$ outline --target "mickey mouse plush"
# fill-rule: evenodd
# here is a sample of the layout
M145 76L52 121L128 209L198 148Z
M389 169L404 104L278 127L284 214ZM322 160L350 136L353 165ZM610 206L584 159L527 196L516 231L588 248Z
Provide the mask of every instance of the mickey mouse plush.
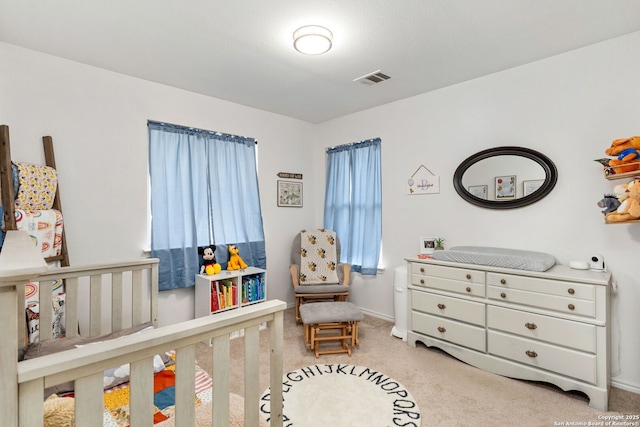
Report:
M207 275L211 275L218 274L221 270L221 265L217 263L214 253L216 249L215 244L207 247L198 248L198 253L202 256L203 262L200 270L200 274L206 273Z

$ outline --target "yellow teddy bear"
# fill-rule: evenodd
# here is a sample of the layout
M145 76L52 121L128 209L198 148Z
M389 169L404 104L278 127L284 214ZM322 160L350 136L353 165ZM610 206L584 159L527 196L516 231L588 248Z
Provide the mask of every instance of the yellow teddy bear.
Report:
M247 268L247 265L242 259L239 255L239 250L236 245L228 245L228 250L230 255L227 267L227 270L238 270Z

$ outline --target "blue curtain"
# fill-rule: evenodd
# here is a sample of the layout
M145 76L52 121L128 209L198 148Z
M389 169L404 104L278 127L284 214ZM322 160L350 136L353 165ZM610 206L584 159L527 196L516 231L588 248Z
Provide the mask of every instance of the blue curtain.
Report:
M376 275L381 248L382 228L381 152L381 140L377 138L370 140L331 148L327 150L327 175L324 212L324 228L335 230L341 243L341 262L350 263L353 271L368 275Z
M151 194L151 255L160 259L159 270L159 290L189 287L193 285L200 266L198 247L216 245L216 259L225 269L228 258L227 244L236 244L244 261L249 265L266 269L266 254L256 166L256 144L254 139L149 121L149 167Z

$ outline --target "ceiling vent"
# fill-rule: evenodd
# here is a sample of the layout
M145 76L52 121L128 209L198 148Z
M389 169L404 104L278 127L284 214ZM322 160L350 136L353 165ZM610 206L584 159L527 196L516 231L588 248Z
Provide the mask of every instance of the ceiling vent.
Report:
M353 80L354 82L358 82L367 85L371 85L383 82L391 78L387 75L381 72L381 70L378 70Z

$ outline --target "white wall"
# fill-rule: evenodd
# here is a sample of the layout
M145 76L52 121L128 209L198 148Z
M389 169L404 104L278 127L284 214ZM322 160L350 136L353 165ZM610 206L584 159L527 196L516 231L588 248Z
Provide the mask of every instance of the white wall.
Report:
M303 173L304 194L312 194L316 185L311 179L317 166L309 154L313 146L314 126L308 123L134 78L0 43L0 123L9 125L13 160L44 163L41 136L52 135L54 143L70 260L73 265L141 258L143 249L148 248L147 193L147 119L155 120L252 137L258 139L260 191L267 246L269 285L269 297L293 302L293 293L288 270L291 240L300 229L318 225L314 198L306 198L303 208L278 208L276 202L277 172ZM160 325L194 318L194 290L190 289L161 293Z
M640 309L640 279L636 268L640 254L640 224L605 225L597 202L619 182L605 180L601 170L594 160L605 156L604 151L613 139L640 134L640 32L627 36L489 76L333 120L320 126L318 157L327 146L381 136L383 153L383 240L385 272L374 279L355 278L351 300L369 310L383 314L393 313L393 268L403 263L403 257L417 255L420 236L443 236L447 245L479 245L526 249L552 253L562 265L572 260L586 260L591 254L602 254L620 289L613 299L613 323L620 351L613 347L613 368L620 373L614 380L617 386L640 392L640 368L636 360L640 351ZM514 210L490 210L472 206L458 196L453 187L452 176L459 163L472 154L487 148L508 145L529 147L550 157L556 164L559 174L557 185L550 195L534 205ZM441 177L439 195L406 195L407 180L421 163Z
M140 257L147 242L146 178L147 118L253 137L259 139L259 177L267 245L270 297L293 301L288 271L290 238L301 228L322 225L325 147L377 137L383 140L383 261L387 269L375 278L354 275L352 300L370 313L393 318L393 268L403 263L404 256L416 255L420 236L444 236L448 245L488 245L544 251L553 254L563 264L598 253L603 254L620 289L613 299L614 330L620 349L613 348L614 385L640 392L640 369L635 361L640 352L639 313L640 282L635 271L640 235L640 224L605 225L596 202L617 183L605 180L594 159L601 157L612 139L639 134L640 98L640 32L618 39L317 125L311 124L90 67L0 43L0 122L10 126L14 160L42 161L40 138L47 133L54 136L71 260L75 265ZM451 178L458 164L476 151L502 145L520 145L540 151L555 161L559 171L558 185L548 197L530 207L505 211L486 210L466 203L454 191ZM304 173L304 208L277 208L275 199L277 171ZM193 290L162 293L161 324L183 320L193 317ZM406 180L421 163L441 176L439 195L406 196Z

